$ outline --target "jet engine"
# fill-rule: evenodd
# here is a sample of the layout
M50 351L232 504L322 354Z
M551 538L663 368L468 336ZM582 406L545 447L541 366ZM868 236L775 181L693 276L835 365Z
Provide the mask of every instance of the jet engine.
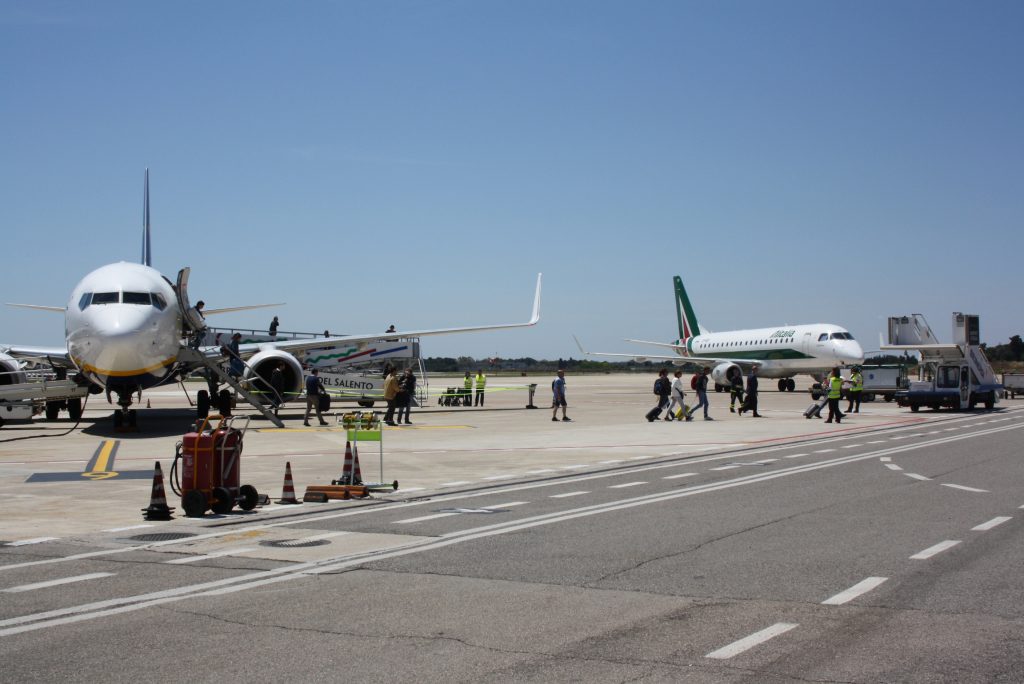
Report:
M283 378L284 400L295 400L302 391L304 376L302 367L294 356L281 350L264 350L249 359L243 377L261 398L265 398L268 403L274 392L270 385L271 374L275 367L281 366Z
M735 374L739 374L742 378L742 370L738 364L727 362L723 362L715 366L711 372L711 377L715 385L716 391L721 391L727 389L731 386L731 381Z
M0 385L7 385L11 384L24 383L28 381L27 377L20 364L17 360L10 356L0 352Z

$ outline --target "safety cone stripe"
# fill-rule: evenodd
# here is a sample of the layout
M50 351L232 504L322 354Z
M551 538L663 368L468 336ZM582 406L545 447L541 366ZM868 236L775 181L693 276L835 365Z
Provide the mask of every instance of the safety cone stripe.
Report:
M155 462L150 505L142 511L146 520L171 520L171 509L167 504L164 490L162 470L159 461Z
M278 503L287 504L295 504L300 503L295 494L294 485L291 471L290 462L286 463L285 477L283 486L282 495Z

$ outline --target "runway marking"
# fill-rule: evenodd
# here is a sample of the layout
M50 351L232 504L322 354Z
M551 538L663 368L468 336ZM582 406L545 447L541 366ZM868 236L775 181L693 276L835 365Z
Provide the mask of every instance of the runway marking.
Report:
M897 471L901 471L904 469L898 465L891 463L885 463L886 467L892 470Z
M581 490L580 491L576 491L559 494L552 495L548 498L565 498L577 496L587 494L591 492Z
M848 449L855 448L862 446L861 444L852 444L848 445L844 445L840 448L844 449Z
M12 547L36 544L61 539L57 537L40 537L34 538L5 543L6 546L14 546Z
M560 466L560 469L566 470L570 470L579 469L590 467L590 464L570 464L572 465Z
M829 598L822 602L822 605L842 605L872 590L885 582L889 578L881 577L868 577L852 587Z
M813 452L816 453L826 453L833 452L836 450L832 448L826 448L828 449L817 450Z
M454 482L441 483L438 487L446 487L463 485L472 483L469 481L452 481Z
M425 487L412 487L410 488L404 488L400 489L401 493L406 493L410 492L421 491L425 489Z
M785 456L786 459L791 459L796 458L803 457L807 455L806 453L796 453L798 454L794 454Z
M667 480L693 476L697 475L699 473L688 472L690 473L684 473L666 476L662 478Z
M254 548L248 547L249 548L228 549L217 551L202 555L190 556L166 561L165 564L186 564L211 559L254 551Z
M649 484L644 481L634 481L632 482L625 483L614 485L610 485L609 488L624 488L636 486L640 485Z
M762 459L758 461L757 461L753 463L762 464L766 464L778 461L779 459L772 458L770 459Z
M101 531L108 532L118 532L153 527L153 524L141 524L123 527L113 528L103 530Z
M916 560L924 560L932 557L961 543L961 540L946 540L913 555L908 558Z
M556 472L556 469L540 469L538 470L533 470L527 471L527 474L535 475L536 474L544 474Z
M710 468L710 470L715 471L720 471L733 469L741 467L740 465L726 465L722 466Z
M907 476L911 478L923 481L930 481L932 478L927 477L919 474L913 473L903 473Z
M394 524L410 524L441 518L448 517L461 514L458 512L446 512L444 513L439 513L396 521Z
M989 493L988 490L981 489L964 486L955 484L945 483L941 483L942 485L947 487L961 490L966 491L978 493Z
M891 457L881 457L879 460L882 462L889 462L891 461Z
M514 475L510 474L505 474L501 475L490 476L481 478L486 481L491 481L509 479L515 477Z
M611 459L613 460L608 460L599 462L600 465L603 465L621 463L625 461L621 459Z
M29 591L67 584L112 576L116 573L100 572L53 580L7 588L2 590L4 593L15 593Z
M631 457L627 460L642 460L651 458L654 456L648 455L645 455L641 456L637 456Z
M785 633L797 627L799 623L787 623L781 622L773 625L707 654L705 658L718 659L729 659L775 637Z
M972 531L986 531L995 527L1012 519L1010 516L1000 516L971 528Z
M883 443L888 440L874 440L872 441L868 441L867 444L879 444Z
M408 524L469 513L488 513L495 512L494 509L498 509L512 507L530 503L526 501L515 501L506 503L482 507L479 509L460 509L438 513L430 515L396 521L394 524Z

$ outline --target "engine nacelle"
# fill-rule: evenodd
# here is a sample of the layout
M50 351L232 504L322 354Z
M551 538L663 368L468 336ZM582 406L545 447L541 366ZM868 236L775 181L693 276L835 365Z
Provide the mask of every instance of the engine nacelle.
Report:
M712 370L711 375L712 379L716 386L729 387L735 374L739 374L742 378L742 370L738 364L727 362L717 364Z
M286 352L278 350L264 350L249 359L243 377L257 394L269 403L274 392L270 385L271 375L274 368L280 366L283 377L284 401L296 399L302 393L304 376L302 366L294 356Z
M27 374L23 371L19 361L4 353L0 352L0 385L5 385L23 383L28 382Z

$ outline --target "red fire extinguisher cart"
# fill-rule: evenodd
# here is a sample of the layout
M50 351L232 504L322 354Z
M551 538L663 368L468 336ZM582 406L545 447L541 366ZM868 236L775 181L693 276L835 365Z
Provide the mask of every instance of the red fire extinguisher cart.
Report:
M175 458L171 471L171 485L175 493L181 497L182 507L188 517L202 517L209 508L219 514L229 513L237 503L242 510L252 510L258 503L258 491L251 485L240 485L240 459L242 451L244 434L249 425L249 417L225 417L213 415L197 422L195 431L185 434L177 446ZM214 429L211 420L220 420ZM181 460L180 481L178 467Z

